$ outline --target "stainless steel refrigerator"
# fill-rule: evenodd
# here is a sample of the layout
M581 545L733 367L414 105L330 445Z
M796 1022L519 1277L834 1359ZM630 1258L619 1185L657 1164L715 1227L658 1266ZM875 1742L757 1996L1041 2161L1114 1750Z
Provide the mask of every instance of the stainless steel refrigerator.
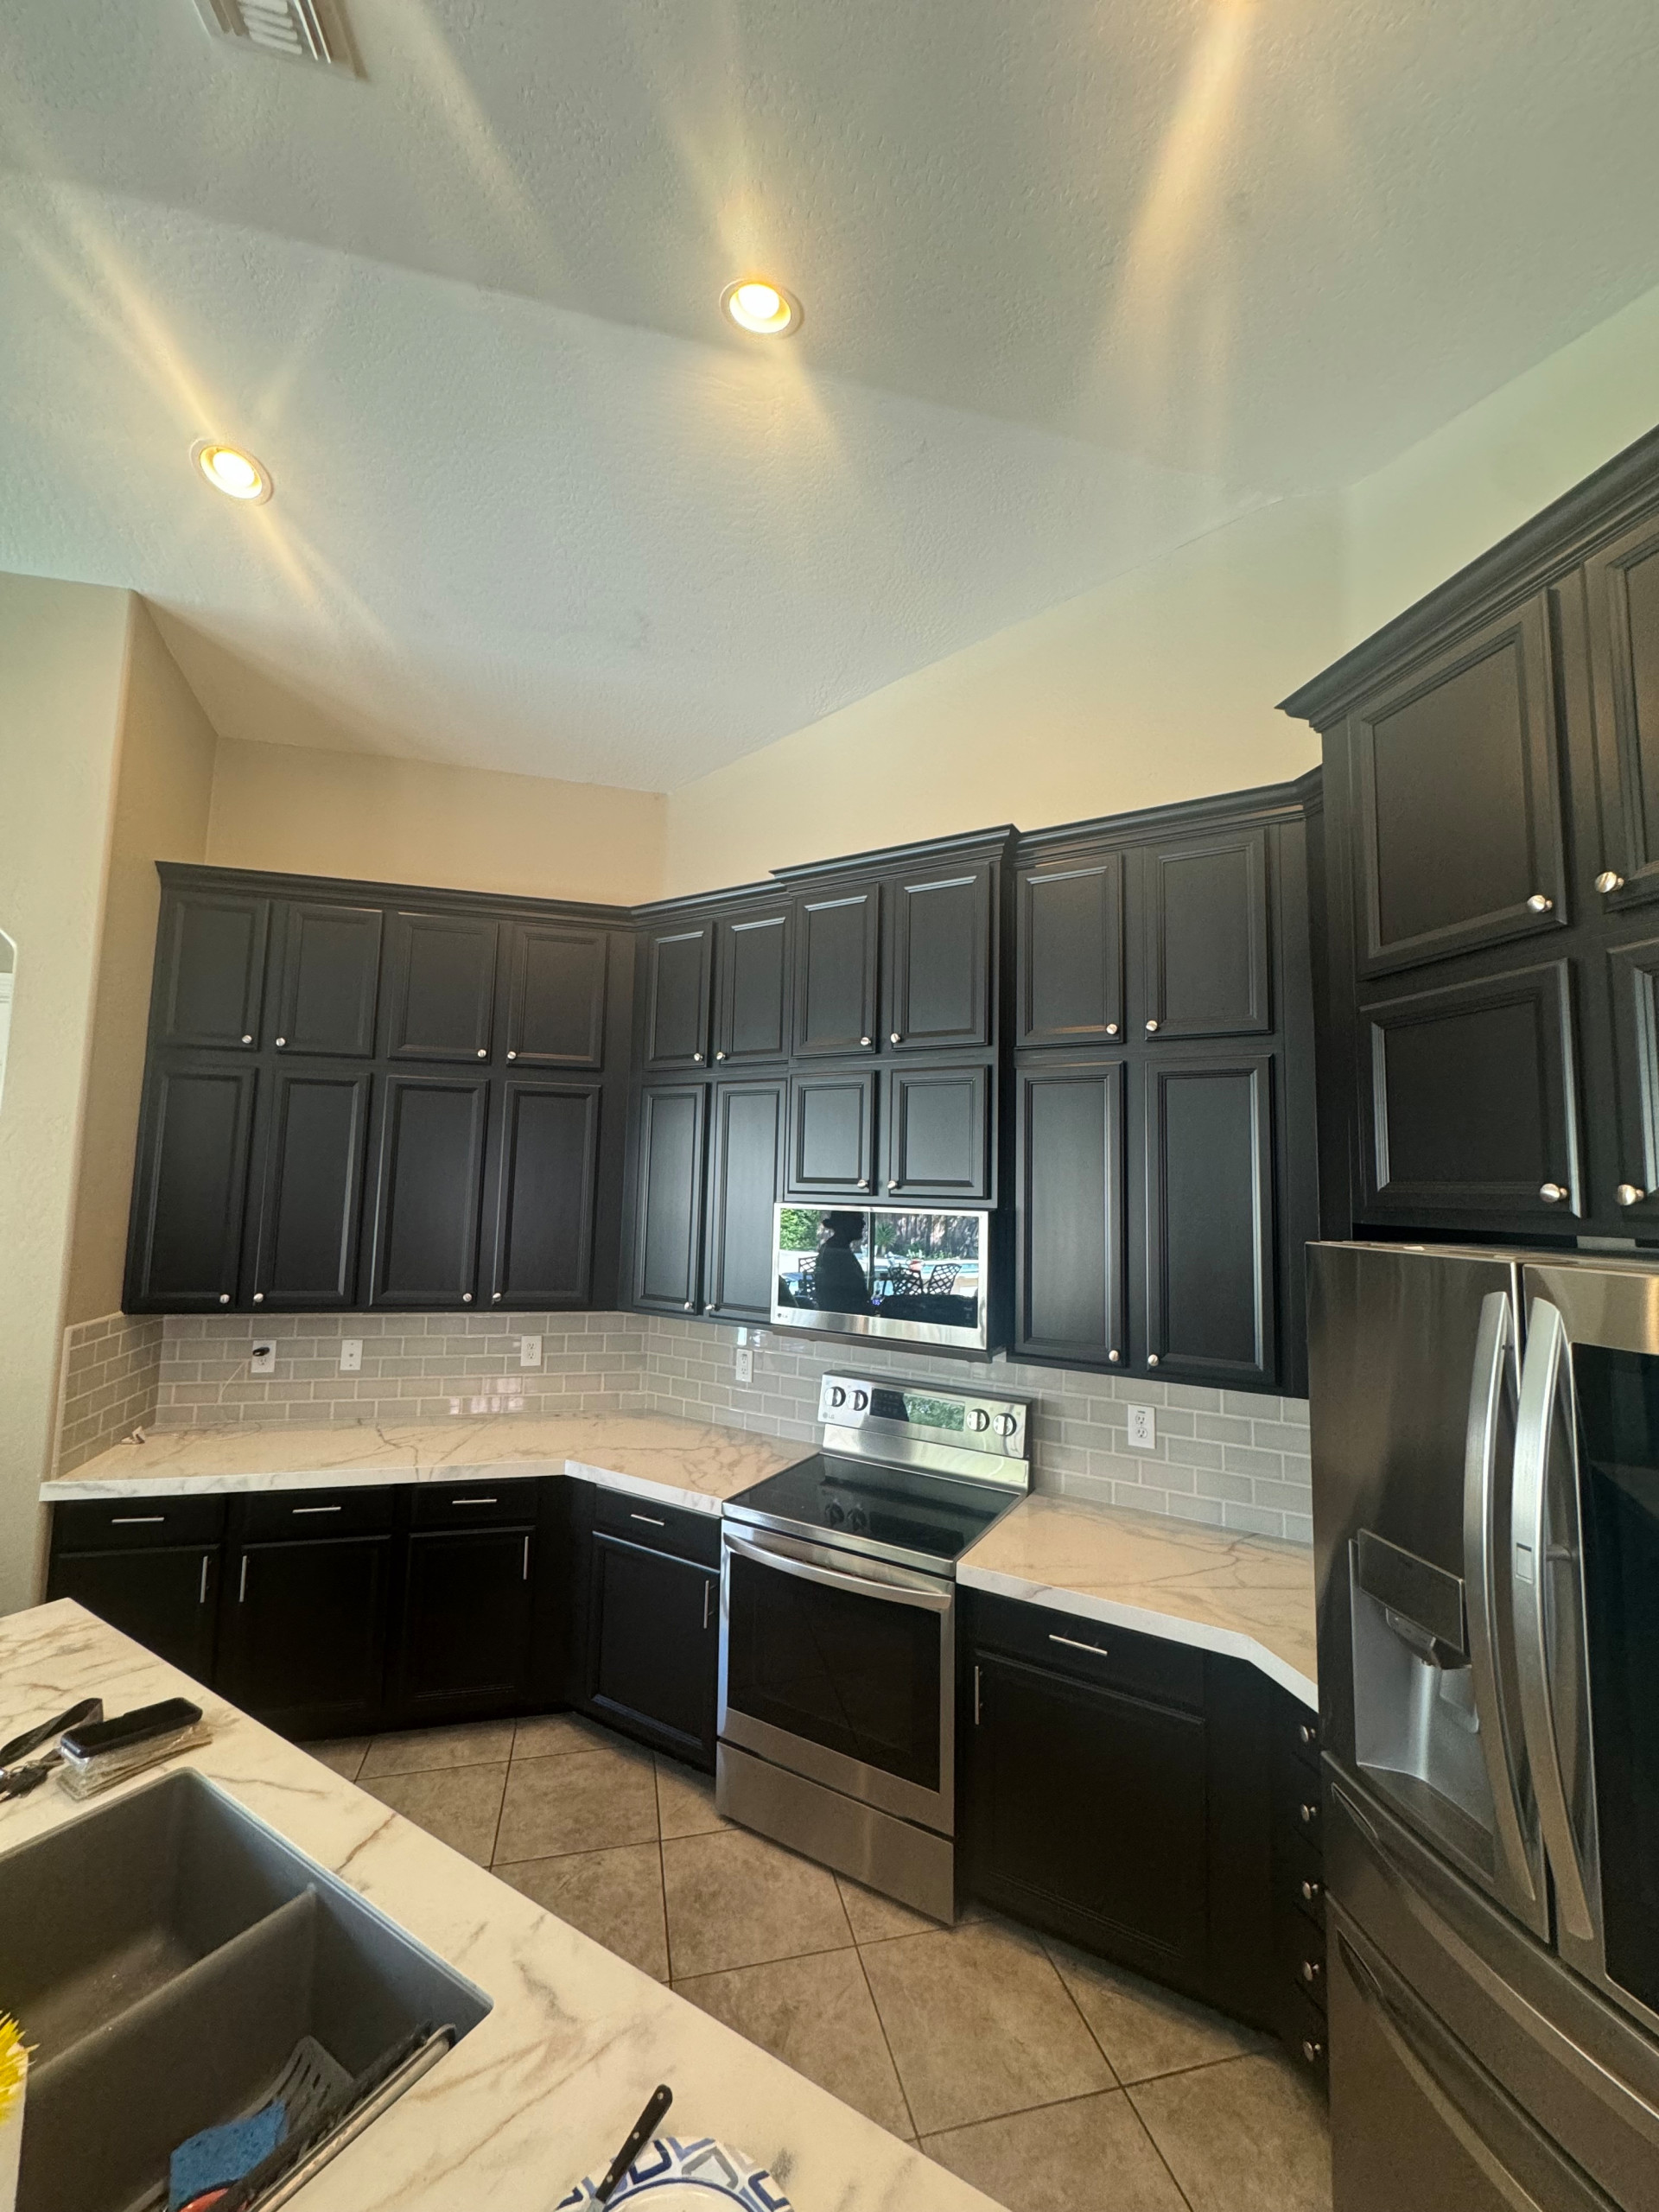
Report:
M1327 1958L1334 2200L1337 2212L1659 2212L1659 1268L1613 1258L1388 1245L1319 1244L1309 1251L1310 1390L1325 1768Z

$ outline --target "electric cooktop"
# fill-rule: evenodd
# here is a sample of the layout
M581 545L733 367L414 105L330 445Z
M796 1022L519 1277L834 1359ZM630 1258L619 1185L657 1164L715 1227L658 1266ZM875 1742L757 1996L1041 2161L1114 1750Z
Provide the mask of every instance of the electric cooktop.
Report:
M757 1484L723 1506L728 1518L946 1572L1023 1493L925 1471L820 1452Z

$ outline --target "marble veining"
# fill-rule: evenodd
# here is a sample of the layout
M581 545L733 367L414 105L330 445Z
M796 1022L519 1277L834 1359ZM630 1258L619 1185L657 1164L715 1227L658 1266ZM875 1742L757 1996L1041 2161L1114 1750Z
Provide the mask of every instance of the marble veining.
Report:
M483 1990L494 2009L460 2045L295 2199L306 2212L550 2212L579 2177L603 2166L658 2081L673 2087L676 2132L719 2136L771 2171L799 2212L995 2212L988 2198L714 2019L439 1842L67 1600L0 1619L0 1739L93 1692L114 1712L184 1692L202 1704L214 1737L184 1760ZM53 1785L0 1807L0 1853L86 1813Z
M1046 1495L1032 1495L1003 1517L959 1560L958 1579L966 1586L1249 1660L1287 1691L1317 1710L1317 1631L1313 1555L1303 1547L1135 1511Z

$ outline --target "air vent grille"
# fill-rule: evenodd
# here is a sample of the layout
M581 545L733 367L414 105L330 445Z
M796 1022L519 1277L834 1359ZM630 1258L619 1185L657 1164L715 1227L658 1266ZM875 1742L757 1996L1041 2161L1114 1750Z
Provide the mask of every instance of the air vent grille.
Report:
M355 66L337 9L327 0L196 0L200 13L211 29L261 49L290 58L352 70Z

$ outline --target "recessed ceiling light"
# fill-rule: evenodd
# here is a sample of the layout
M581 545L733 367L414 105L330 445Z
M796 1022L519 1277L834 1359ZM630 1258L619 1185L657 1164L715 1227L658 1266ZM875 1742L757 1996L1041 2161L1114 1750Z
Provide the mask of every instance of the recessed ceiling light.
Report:
M721 295L721 307L730 320L747 334L768 336L794 334L804 319L800 302L791 295L766 279L744 279L728 286Z
M273 489L272 480L264 464L242 449L217 440L199 440L192 448L192 457L206 480L221 493L241 501L256 504L270 500Z

